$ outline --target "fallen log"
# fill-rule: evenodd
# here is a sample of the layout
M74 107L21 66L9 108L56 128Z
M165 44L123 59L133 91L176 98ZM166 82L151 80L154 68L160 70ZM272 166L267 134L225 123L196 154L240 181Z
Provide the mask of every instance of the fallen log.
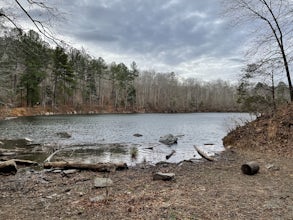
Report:
M214 161L216 160L212 157L208 156L205 152L201 150L196 146L194 146L195 150L197 151L200 156L209 161Z
M9 175L11 174L14 175L17 173L17 168L16 164L14 160L7 160L9 161L1 162L0 165L0 174Z
M48 162L44 163L44 168L48 169L53 168L66 169L70 169L89 170L101 172L108 172L117 170L121 170L128 169L128 167L126 163L93 163L89 163L69 162L65 162L62 161L58 162Z
M38 162L33 161L29 160L15 159L13 159L17 165L30 166L34 166L38 165Z
M50 162L53 156L57 154L58 153L64 149L62 148L60 149L59 149L55 151L50 155L49 154L48 158L46 158L44 162Z
M248 162L244 164L241 167L241 171L242 169L243 174L250 175L254 175L254 174L258 173L259 169L259 165L258 163L254 161L249 161L251 162Z

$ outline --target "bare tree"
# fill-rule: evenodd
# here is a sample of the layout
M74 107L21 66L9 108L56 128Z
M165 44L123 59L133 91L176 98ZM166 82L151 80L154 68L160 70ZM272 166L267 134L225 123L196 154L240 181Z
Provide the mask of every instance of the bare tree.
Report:
M15 27L16 29L21 30L20 21L17 16L23 17L23 15L31 22L38 32L48 39L58 44L57 41L58 41L54 36L49 27L50 26L50 22L53 18L60 17L60 14L58 14L58 10L54 7L50 6L47 0L38 1L40 0L28 0L24 1L14 0L13 1L5 2L5 6L0 7L0 23L9 23ZM33 16L33 11L40 11L37 16Z
M252 27L255 43L257 44L255 48L259 53L258 54L262 56L262 59L279 59L282 61L289 87L291 103L293 100L293 90L290 72L290 54L292 51L292 42L293 32L292 27L293 0L223 0L225 6L226 14L232 16L234 20L238 24L243 22L248 24L248 27Z

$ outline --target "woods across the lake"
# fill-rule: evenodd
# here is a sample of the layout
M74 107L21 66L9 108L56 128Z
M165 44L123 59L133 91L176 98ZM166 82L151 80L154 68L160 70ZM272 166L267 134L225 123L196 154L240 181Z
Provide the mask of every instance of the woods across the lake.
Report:
M246 78L242 78L239 84L215 79L214 81L206 82L193 78L183 78L173 72L162 73L151 70L140 70L134 61L129 67L123 63L107 63L102 57L96 58L91 56L84 51L73 48L52 47L41 38L39 34L33 31L23 32L20 36L17 30L10 30L0 38L0 107L34 107L38 106L53 112L60 112L72 109L76 111L88 111L121 112L125 111L136 112L188 112L211 111L239 111L243 110L256 111L263 111L271 108L277 104L286 102L289 98L289 90L285 83L281 83L272 86L263 82L251 82ZM247 68L242 71L250 75L252 70Z

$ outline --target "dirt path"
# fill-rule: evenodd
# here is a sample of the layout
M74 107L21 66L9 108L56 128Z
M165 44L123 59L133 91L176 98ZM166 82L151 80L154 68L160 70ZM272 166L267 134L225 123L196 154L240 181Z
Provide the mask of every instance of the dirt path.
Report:
M226 151L217 162L201 162L197 163L185 162L180 165L171 164L159 165L155 167L147 167L143 166L132 168L126 171L118 171L109 175L114 182L113 186L106 189L97 189L93 187L94 178L98 176L108 176L107 174L84 171L66 175L59 173L46 172L42 171L38 172L23 171L14 176L0 176L0 188L1 192L0 201L0 213L1 219L293 219L293 162L292 158L283 159L255 153ZM252 177L242 174L240 168L243 163L255 159L260 165L260 172ZM152 174L157 171L176 173L176 181L152 181ZM103 196L108 192L106 199L100 201L98 196Z

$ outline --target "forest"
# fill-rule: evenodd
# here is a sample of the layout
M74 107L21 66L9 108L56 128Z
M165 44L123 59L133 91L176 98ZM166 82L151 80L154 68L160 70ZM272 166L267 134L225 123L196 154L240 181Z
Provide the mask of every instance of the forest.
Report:
M78 111L135 112L169 112L238 111L247 110L251 111L269 106L277 100L279 104L289 99L288 89L285 83L281 82L276 86L261 82L249 81L243 77L236 84L216 79L210 83L193 78L186 79L173 72L163 73L152 70L140 70L135 61L128 65L123 63L107 63L102 57L96 58L91 56L84 50L80 50L67 46L52 46L42 39L38 33L32 30L26 32L13 29L6 29L0 39L0 100L1 106L18 107L32 107L39 106L54 112L61 108L72 108ZM242 71L247 74L247 68Z

